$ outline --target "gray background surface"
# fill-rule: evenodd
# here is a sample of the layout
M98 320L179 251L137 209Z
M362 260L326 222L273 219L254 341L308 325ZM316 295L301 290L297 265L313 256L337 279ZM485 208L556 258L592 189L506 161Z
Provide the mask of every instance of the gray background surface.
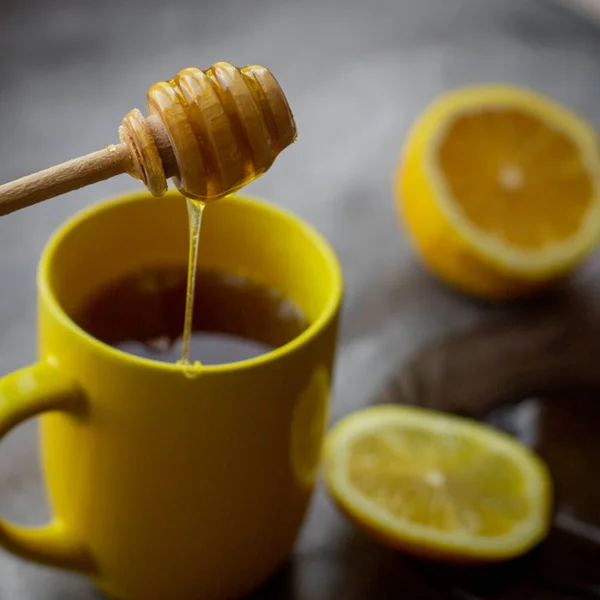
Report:
M550 3L521 0L298 0L162 2L154 1L0 2L0 183L116 142L118 123L133 106L144 108L145 90L155 81L171 77L184 66L207 67L216 60L265 64L279 79L294 111L300 135L298 143L284 153L268 174L247 189L289 208L316 225L333 244L344 266L347 290L335 389L334 419L366 403L398 363L430 340L468 326L490 313L438 287L417 265L396 222L391 193L391 177L406 130L423 105L445 89L467 83L504 80L526 84L552 95L600 124L600 31ZM420 585L396 571L394 559L354 533L319 489L291 565L259 594L261 598L344 600L385 597L373 587L383 580L393 597L410 588L405 598L421 598ZM35 361L35 268L42 246L55 227L78 209L116 193L139 188L134 180L123 176L0 219L0 374ZM42 523L48 517L39 475L34 422L8 435L0 453L0 514L21 523ZM87 600L99 598L83 579L25 563L0 552L0 600ZM584 268L577 283L591 292L600 264L596 261Z

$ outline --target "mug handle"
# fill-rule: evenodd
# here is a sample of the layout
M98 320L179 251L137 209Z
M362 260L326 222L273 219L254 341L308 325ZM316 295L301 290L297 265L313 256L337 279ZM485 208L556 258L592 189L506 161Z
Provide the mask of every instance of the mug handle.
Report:
M28 419L50 411L64 411L80 417L85 413L86 405L84 397L76 382L64 374L48 361L44 360L38 363L16 371L0 379L0 440L11 430ZM44 527L21 527L0 519L0 546L20 557L47 565L89 573L94 570L92 557L88 550L68 532L63 524L56 518Z

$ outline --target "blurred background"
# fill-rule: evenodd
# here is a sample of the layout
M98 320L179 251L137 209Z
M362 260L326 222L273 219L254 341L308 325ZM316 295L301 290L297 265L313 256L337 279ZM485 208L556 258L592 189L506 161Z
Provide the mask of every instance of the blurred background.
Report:
M207 68L215 61L264 64L275 74L286 93L298 124L299 138L248 191L291 209L318 227L339 253L345 272L347 290L335 388L334 419L362 405L378 390L397 364L425 342L478 321L485 309L441 290L417 265L397 221L393 204L392 179L406 130L425 105L443 91L467 83L505 81L528 85L572 107L595 124L600 124L600 32L593 23L594 3L578 2L577 12L569 9L571 3L546 0L217 0L176 1L0 0L0 183L118 142L118 127L126 112L137 106L145 112L145 90L156 81L169 78L186 65ZM73 212L111 195L141 188L132 178L121 176L0 219L0 373L4 374L35 360L35 267L41 250L51 232ZM350 584L343 575L342 555L319 567L319 553L333 549L346 527L322 494L318 495L301 541L293 582L271 595L275 598L372 598L358 579ZM0 513L21 522L43 522L47 514L40 486L33 424L12 434L0 451ZM3 553L0 557L0 599L9 600L97 598L84 582L67 575L24 564ZM600 264L593 261L579 274L576 285L593 288ZM369 559L361 568L377 574L389 568ZM327 527L313 527L317 521L328 523Z

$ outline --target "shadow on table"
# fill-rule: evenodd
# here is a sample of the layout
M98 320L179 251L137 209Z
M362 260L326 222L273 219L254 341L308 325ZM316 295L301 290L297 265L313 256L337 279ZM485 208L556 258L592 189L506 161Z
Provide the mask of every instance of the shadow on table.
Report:
M331 548L305 553L295 557L278 573L260 589L245 599L250 600L374 600L405 597L411 600L436 600L440 597L433 586L422 577L402 554L388 549L373 542L360 533L349 528L347 537L340 540Z
M465 567L446 565L418 560L377 544L358 532L349 534L345 540L339 540L337 548L298 556L291 561L260 589L244 600L383 600L401 598L409 600L568 600L600 598L600 586L594 584L598 579L589 558L586 540L576 540L555 530L547 541L536 550L519 559L491 566Z

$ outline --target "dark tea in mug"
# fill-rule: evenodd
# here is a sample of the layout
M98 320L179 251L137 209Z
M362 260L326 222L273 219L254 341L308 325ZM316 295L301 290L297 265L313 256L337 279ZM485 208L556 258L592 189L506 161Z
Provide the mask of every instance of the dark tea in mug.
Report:
M197 276L190 360L210 365L236 362L256 357L288 343L304 331L309 324L298 307L275 290L260 285L244 277L217 271L200 270ZM180 359L186 294L187 270L182 264L181 268L160 268L133 273L91 295L74 316L77 324L99 340L128 353L155 360L174 363Z

